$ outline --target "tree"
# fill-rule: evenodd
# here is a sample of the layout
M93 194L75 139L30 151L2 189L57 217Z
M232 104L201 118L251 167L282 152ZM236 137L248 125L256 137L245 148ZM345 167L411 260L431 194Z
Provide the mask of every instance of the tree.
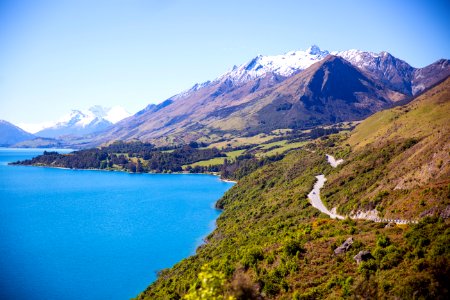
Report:
M192 284L187 294L182 299L189 300L235 300L235 298L231 296L227 297L227 298L223 296L223 286L225 282L225 276L223 273L213 270L209 265L205 264L201 269L201 271L198 275L198 282Z

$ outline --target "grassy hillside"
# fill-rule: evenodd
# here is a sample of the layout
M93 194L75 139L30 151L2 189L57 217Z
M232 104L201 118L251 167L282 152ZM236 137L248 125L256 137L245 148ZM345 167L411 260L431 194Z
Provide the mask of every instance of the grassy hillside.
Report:
M378 209L380 213L388 218L399 218L410 219L444 211L450 204L449 194L450 174L450 79L425 93L407 105L380 112L370 117L359 125L341 148L350 153L342 157L347 161L344 165L330 174L324 190L326 201L331 208L337 206L340 213L348 213L357 209Z
M223 278L214 288L218 294L243 299L340 299L344 298L371 299L448 299L450 261L450 221L447 217L450 194L449 185L448 157L449 153L448 103L449 79L408 105L380 113L362 122L348 138L342 135L323 138L287 155L284 159L265 166L242 179L218 201L217 206L224 209L217 221L217 227L195 254L177 264L173 268L160 271L159 278L137 299L179 299L187 293L192 294L202 289L202 282L197 278L203 265L208 264L201 276ZM369 221L333 220L322 214L308 203L307 196L313 185L317 174L325 174L328 179L322 192L329 208L336 207L344 214L356 209L366 210L375 208L387 216L422 220L416 225L387 225ZM330 168L325 158L326 152L345 159L345 163L336 169ZM353 244L346 253L335 255L332 251L349 237L353 238ZM370 250L372 257L358 265L353 258L361 250Z

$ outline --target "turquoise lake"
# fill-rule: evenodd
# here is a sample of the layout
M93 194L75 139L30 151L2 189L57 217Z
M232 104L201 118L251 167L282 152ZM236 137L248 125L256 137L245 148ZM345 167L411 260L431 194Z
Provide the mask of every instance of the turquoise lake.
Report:
M43 149L0 149L0 299L130 299L146 288L155 279L157 271L171 266L182 259L194 253L206 235L213 230L219 211L214 208L214 203L233 185L210 175L199 175L131 174L120 172L73 170L18 166L8 166L7 162L30 158L42 153Z

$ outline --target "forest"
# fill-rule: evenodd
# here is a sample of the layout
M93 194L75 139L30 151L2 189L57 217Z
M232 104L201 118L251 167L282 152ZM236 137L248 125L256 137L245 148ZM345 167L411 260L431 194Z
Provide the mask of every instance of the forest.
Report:
M217 157L225 157L225 154L215 148L207 149L209 148L200 149L197 144L191 144L178 147L167 148L156 148L153 144L138 142L126 143L120 142L116 142L108 146L77 151L67 154L62 154L52 151L44 151L43 154L28 160L13 162L12 165L28 165L41 166L60 167L74 169L90 169L121 170L134 173L153 172L179 172L183 171L182 166L188 164Z

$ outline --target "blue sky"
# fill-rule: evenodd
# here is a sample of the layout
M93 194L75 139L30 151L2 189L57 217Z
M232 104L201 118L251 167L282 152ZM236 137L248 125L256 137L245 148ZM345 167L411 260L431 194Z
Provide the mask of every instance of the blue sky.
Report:
M379 0L375 1L283 1L233 1L154 1L126 0L90 1L0 0L0 118L15 123L36 123L56 119L73 108L86 108L96 104L107 106L120 105L133 113L151 103L158 103L198 82L214 79L235 64L244 63L258 54L273 55L306 48L314 43L327 50L345 50L353 48L377 52L385 50L417 67L425 66L440 58L450 58L450 1Z

